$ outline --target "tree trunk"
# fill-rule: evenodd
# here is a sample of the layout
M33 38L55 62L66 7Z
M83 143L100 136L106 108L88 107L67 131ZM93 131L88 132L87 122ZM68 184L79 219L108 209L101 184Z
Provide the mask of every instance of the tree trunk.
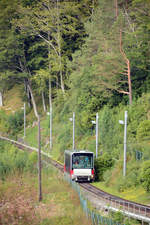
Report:
M30 92L32 102L34 111L34 113L37 119L39 119L39 115L38 115L36 103L34 98L31 86L29 82L28 81L28 86L27 86Z
M26 78L24 78L24 84L25 92L27 96L28 100L28 104L31 109L32 104L31 103L31 97L30 92L28 88L28 79ZM20 70L23 72L28 73L28 70L26 66L26 60L24 55L24 61L22 62L21 58L19 58Z
M94 13L95 1L96 0L92 0L92 4L93 2L92 7L92 13L91 13L93 17Z
M60 83L63 94L65 93L64 83L63 79L62 66L62 60L61 49L61 45L60 30L60 19L59 10L58 1L60 0L57 0L57 37L58 35L57 39L58 45L58 50L59 64L60 79Z
M126 75L128 76L128 80L129 94L128 92L129 96L129 103L131 106L132 102L132 90L131 83L130 68L130 62L125 53L122 46L122 31L120 28L120 51L124 59L127 66L127 74Z
M118 17L118 0L115 0L114 4L115 2L115 14L117 20Z
M63 76L62 70L61 66L62 68L61 55L61 51L59 48L59 62L60 74L61 88L64 95L65 92L64 85Z
M31 98L30 92L28 88L28 84L27 79L24 79L24 82L25 92L27 96L28 102L28 106L31 108L32 107Z
M125 53L123 49L122 42L122 30L120 27L120 35L119 39L120 43L120 52L122 55L125 61L127 68L127 72L128 73L124 74L128 76L128 86L129 90L128 92L124 91L118 91L121 93L128 94L129 96L129 103L131 106L132 102L132 90L131 83L130 68L130 62ZM118 17L118 0L114 0L115 6L115 10L116 20Z
M46 106L45 101L44 92L42 90L42 97L43 109L45 113L46 111Z

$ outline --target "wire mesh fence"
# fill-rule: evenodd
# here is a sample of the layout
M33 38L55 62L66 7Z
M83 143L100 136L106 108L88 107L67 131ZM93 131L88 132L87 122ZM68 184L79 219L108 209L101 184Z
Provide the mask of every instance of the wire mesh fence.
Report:
M104 216L100 215L100 213L95 210L90 208L89 206L88 208L88 201L84 195L83 194L79 185L75 182L71 180L69 176L65 175L64 177L67 182L69 182L70 186L71 184L73 188L78 194L82 208L86 215L91 221L93 225L121 225L121 224L115 221L114 221L110 218L108 218Z

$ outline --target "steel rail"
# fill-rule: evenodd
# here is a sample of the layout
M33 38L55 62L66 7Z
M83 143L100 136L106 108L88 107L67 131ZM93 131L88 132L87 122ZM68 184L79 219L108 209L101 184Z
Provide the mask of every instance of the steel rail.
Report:
M140 207L142 208L143 207L147 209L150 214L150 206L139 203L137 203L133 201L127 200L122 198L108 193L96 187L89 183L81 183L80 186L81 186L88 191L93 192L91 193L95 194L100 197L102 196L108 200L114 202L118 201L119 203L120 201L120 206L123 206L128 207L128 204L133 205L133 203L135 208L133 209L136 209Z

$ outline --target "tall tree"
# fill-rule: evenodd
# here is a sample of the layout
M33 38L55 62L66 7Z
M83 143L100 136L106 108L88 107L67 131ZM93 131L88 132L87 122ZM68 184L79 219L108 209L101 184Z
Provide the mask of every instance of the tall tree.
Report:
M0 33L0 82L0 91L2 96L7 86L6 84L11 77L12 83L15 82L15 72L16 68L15 67L17 59L16 58L17 44L15 38L14 32L11 29L11 21L15 16L16 10L16 1L12 1L14 2L12 4L11 1L2 0L0 3L0 28L1 26ZM14 77L11 76L14 75Z
M129 103L131 106L132 102L132 93L131 80L130 65L130 61L127 56L123 48L122 37L122 24L120 24L120 31L119 40L120 52L123 57L123 58L125 61L126 66L125 70L124 75L128 77L128 91L121 90L120 93L128 94L129 96ZM116 21L118 20L118 14L119 16L118 9L118 0L114 0L115 5L115 9Z
M140 1L135 0L128 3L128 8L124 8L124 17L125 21L126 35L124 35L124 47L129 59L132 59L131 64L131 72L133 83L133 92L135 97L137 97L142 94L143 90L144 92L149 90L150 78L149 72L150 64L149 60L150 56L150 19L149 21L150 13L150 2L146 0L147 1L139 0Z

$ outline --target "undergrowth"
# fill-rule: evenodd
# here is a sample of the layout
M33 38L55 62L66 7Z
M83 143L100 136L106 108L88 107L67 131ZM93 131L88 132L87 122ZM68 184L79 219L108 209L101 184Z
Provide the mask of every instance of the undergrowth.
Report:
M10 225L25 225L29 224L38 225L47 225L51 224L60 225L66 225L71 224L76 225L80 224L87 225L91 225L91 223L87 220L85 215L82 210L78 196L69 185L63 179L62 175L57 170L52 167L48 167L43 165L42 176L42 191L43 199L40 203L38 200L38 185L37 172L35 172L33 168L37 169L37 163L36 158L34 154L27 154L18 150L10 145L0 141L0 161L2 159L4 168L7 168L9 163L9 170L5 170L1 168L0 179L0 203L1 207L0 214L0 224ZM24 164L20 167L17 163L17 158L21 164ZM6 157L7 155L8 163ZM30 167L32 163L32 168Z

